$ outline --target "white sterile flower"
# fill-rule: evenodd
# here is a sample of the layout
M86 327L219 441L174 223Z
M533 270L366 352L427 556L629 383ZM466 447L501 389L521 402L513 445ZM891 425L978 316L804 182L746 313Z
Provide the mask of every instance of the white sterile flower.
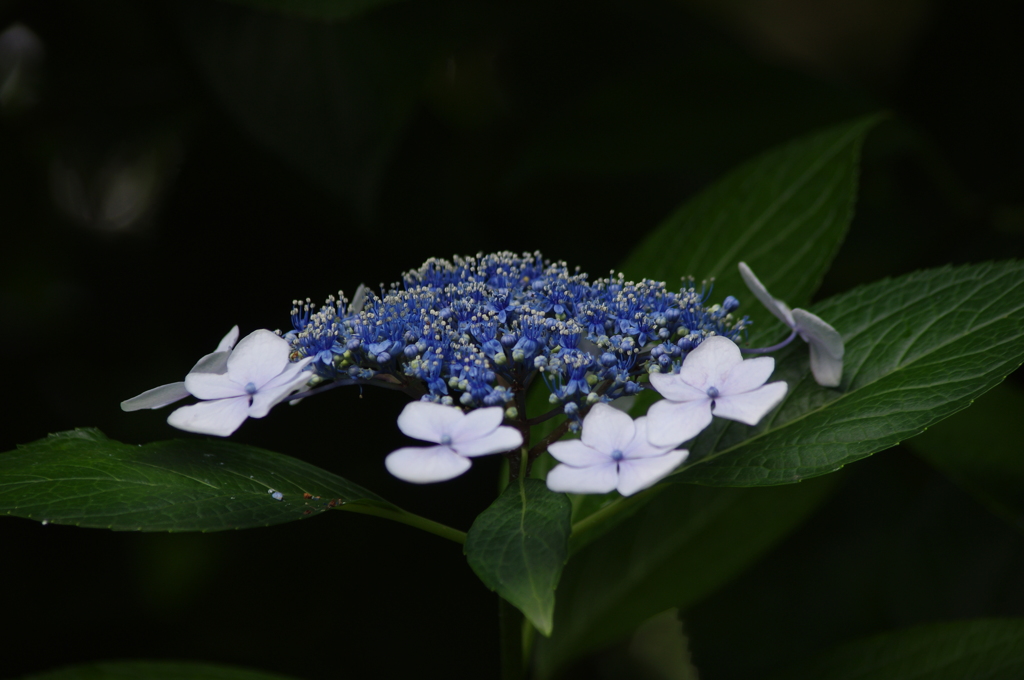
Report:
M273 406L283 401L307 382L310 376L302 371L313 358L309 357L293 364L289 360L291 348L287 341L268 330L257 330L241 340L227 358L225 373L191 373L186 377L185 386L189 393L204 401L177 409L168 418L168 424L183 430L226 437L234 432L248 417L263 418Z
M810 366L815 380L822 386L835 387L840 384L843 368L844 345L841 335L830 325L817 316L805 310L798 308L790 310L785 303L772 297L764 286L745 263L739 262L739 271L747 286L755 296L765 307L810 345Z
M181 381L153 388L120 403L122 410L129 412L144 409L157 409L178 401L190 395L185 386L185 382ZM223 373L227 370L226 365L227 359L239 336L239 329L237 324L223 337L215 351L202 357L188 373Z
M547 486L553 491L575 493L606 493L616 489L625 497L651 486L669 474L687 458L688 451L670 446L655 446L648 441L648 417L640 417L635 421L623 412L607 404L599 403L594 405L583 421L581 439L553 442L547 450L560 463L549 472L546 479Z
M471 457L507 452L523 444L522 434L515 428L502 425L505 410L500 407L481 408L466 413L457 407L428 402L410 402L403 410L398 419L399 429L408 436L437 444L429 447L403 447L389 454L384 461L389 472L403 481L415 483L429 483L449 480L461 475L471 467Z
M648 438L654 446L675 446L694 437L712 422L712 414L754 426L782 400L788 389L783 381L765 384L774 369L774 358L760 357L744 360L737 344L722 336L710 336L684 358L679 374L655 373L650 375L651 385L665 398L651 406L648 412Z

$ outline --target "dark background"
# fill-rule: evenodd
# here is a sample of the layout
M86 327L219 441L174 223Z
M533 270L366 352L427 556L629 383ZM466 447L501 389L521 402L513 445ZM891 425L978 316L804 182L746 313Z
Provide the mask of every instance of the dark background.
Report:
M602 275L676 206L737 163L777 143L828 124L882 109L893 114L867 141L858 214L820 296L887 276L942 264L1019 257L1024 249L1024 43L1015 3L912 0L678 0L574 4L407 0L329 23L226 2L0 2L0 347L7 373L0 451L72 427L92 426L131 444L184 435L165 425L166 411L121 413L119 401L181 376L231 328L287 327L290 301L390 281L428 257L496 250L534 250ZM473 577L457 545L381 520L341 512L280 527L206 535L122 534L4 519L2 571L8 632L0 645L0 677L9 678L67 663L112 658L177 658L242 664L301 677L400 677L442 664L448 677L491 677L497 671L497 600ZM835 498L744 578L691 611L687 621L696 663L707 678L737 677L852 636L924 621L1024 612L1022 537L900 446L851 468ZM460 479L427 489L403 484L384 472L382 456L403 442L393 423L403 402L396 394L340 389L245 424L233 439L300 457L358 482L409 509L464 530L493 497L497 467L485 459ZM821 581L811 586L795 566L810 561ZM595 677L613 666L599 662L579 674Z

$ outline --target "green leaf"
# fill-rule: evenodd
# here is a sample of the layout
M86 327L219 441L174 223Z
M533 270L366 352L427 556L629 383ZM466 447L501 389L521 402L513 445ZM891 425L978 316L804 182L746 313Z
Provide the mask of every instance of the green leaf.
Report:
M819 387L809 375L807 345L798 341L779 354L773 379L784 379L791 389L780 407L755 428L719 419L693 442L689 461L670 479L710 485L741 486L784 484L834 471L845 465L892 446L964 408L1024 362L1024 265L1016 262L933 269L871 284L832 298L811 308L840 331L846 343L845 369L841 386L836 390Z
M80 429L55 434L0 455L0 513L52 523L119 530L164 531L214 531L272 525L302 519L343 504L374 505L390 511L401 512L375 494L329 472L288 456L226 441L200 440L170 440L135 446L111 440L95 429Z
M736 266L741 261L748 263L773 295L795 307L808 304L843 239L851 219L856 193L860 151L865 135L881 118L871 115L792 141L744 164L682 206L636 248L621 268L628 278L649 278L671 282L692 274L698 281L715 277L716 300L731 294L746 303L740 310L755 321L754 329L779 330L773 316L757 304L742 282Z
M551 635L556 588L568 555L571 507L566 495L549 491L544 483L538 480L520 478L519 482L510 484L487 510L479 515L468 532L464 550L470 566L486 586L517 607L543 635Z
M1024 676L1024 619L965 621L925 625L901 631L886 633L841 646L796 669L773 676L773 680L903 680L909 678L916 680L961 680L966 678L992 680L1017 680Z
M683 629L678 610L674 608L653 617L640 626L631 638L628 649L629 655L640 667L647 671L646 676L654 680L699 680L699 675L693 664L689 646L689 640Z
M220 680L292 680L289 676L223 665L173 661L113 661L111 662L95 662L66 667L25 677L21 680Z
M1004 382L983 396L980 403L932 427L907 443L911 449L974 495L993 511L1024 531L1024 498L1020 492L1024 487L1024 458L1021 454L1019 430L1013 426L1024 413L1024 393L1013 385Z
M296 16L329 21L334 21L352 18L377 7L395 3L401 0L232 0L233 2L262 10L268 10Z
M646 619L673 606L685 607L708 595L749 565L809 515L835 486L835 477L782 488L726 489L681 485L666 486L638 511L602 538L572 557L560 584L553 636L538 643L537 660L541 677L551 677L571 660L624 637Z

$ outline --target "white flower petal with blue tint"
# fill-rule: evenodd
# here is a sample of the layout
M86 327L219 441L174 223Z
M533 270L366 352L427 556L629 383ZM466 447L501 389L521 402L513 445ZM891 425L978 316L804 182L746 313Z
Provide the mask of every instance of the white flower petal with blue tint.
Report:
M835 387L840 384L842 374L845 349L841 335L830 325L815 315L802 309L794 309L793 313L799 335L810 345L810 365L816 381L823 386Z
M419 401L408 404L399 415L397 423L401 432L409 437L425 441L437 442L465 415L460 409L436 403Z
M202 401L194 405L181 407L172 412L168 417L167 422L175 428L191 432L226 437L238 429L248 416L248 404L246 399L233 398L206 401Z
M772 297L746 264L741 262L739 268L742 278L758 300L778 318L799 335L810 347L810 363L813 376L818 384L828 387L837 387L841 381L845 348L841 335L830 325L819 317L805 310L798 308L791 310L783 302Z
M267 330L257 330L242 340L227 359L227 372L222 374L191 373L186 377L185 386L191 394L205 401L198 404L180 408L168 417L169 424L184 430L220 436L226 436L234 432L247 417L262 418L276 405L304 386L310 377L302 371L314 358L308 357L290 364L291 347L287 341Z
M122 410L128 412L144 409L157 409L184 399L190 395L183 381L157 387L146 391L133 398L121 402ZM191 370L190 373L226 373L226 361L238 338L239 330L237 324L223 337L215 351L202 357Z
M654 446L678 445L693 437L710 424L713 415L754 425L781 402L787 391L786 382L765 384L774 368L774 358L764 357L744 360L736 344L723 336L712 336L707 338L685 358L678 374L664 374L657 382L652 379L652 386L662 394L683 395L685 400L675 400L669 397L652 405L648 412L648 438ZM690 386L690 391L683 390L680 385Z
M647 430L648 418L642 417L634 421L629 416L606 404L597 403L584 419L581 439L555 442L548 447L549 453L561 463L548 472L546 484L552 491L574 493L606 493L617 489L624 497L651 486L674 470L687 456L687 451L651 445Z
M471 457L507 452L521 446L523 442L522 434L515 428L503 425L504 411L499 407L484 408L466 413L456 407L421 401L408 404L398 418L399 429L407 435L437 444L429 447L405 447L389 454L385 460L386 468L396 477L414 483L429 483L443 481L459 476L471 467Z
M466 472L472 465L470 459L463 457L447 446L438 445L429 447L408 447L399 449L389 454L385 460L385 466L392 475L407 482L423 484L450 480Z
M606 455L600 463L585 467L574 467L563 464L558 465L547 473L545 482L551 491L558 492L582 494L590 494L607 493L616 489L619 480L618 463Z
M658 456L623 460L619 465L619 473L617 489L622 496L629 496L653 485L674 471L688 456L688 451L684 449L675 449Z
M675 447L695 437L712 422L711 399L702 399L686 402L674 402L666 398L654 403L647 411L648 420L647 435L651 445L660 446Z

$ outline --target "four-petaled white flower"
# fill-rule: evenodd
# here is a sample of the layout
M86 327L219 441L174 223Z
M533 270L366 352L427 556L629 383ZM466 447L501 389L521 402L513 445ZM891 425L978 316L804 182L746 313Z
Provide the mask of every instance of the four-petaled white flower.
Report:
M553 491L575 493L606 493L616 489L624 496L628 496L653 485L673 471L688 456L688 451L670 446L655 446L648 441L648 417L641 417L635 420L608 404L596 403L584 418L581 439L553 442L547 450L560 463L549 472L546 479L547 486Z
M840 384L843 368L844 345L841 335L830 325L817 316L805 310L798 308L790 310L785 303L772 297L750 268L743 262L739 262L739 271L747 286L759 301L775 316L802 338L810 347L810 364L813 376L818 384L829 387L835 387Z
M675 446L694 437L712 422L712 414L754 426L783 399L787 391L787 384L781 381L765 384L774 369L774 359L769 356L743 360L740 350L734 342L722 336L710 336L684 358L679 374L655 373L650 375L651 385L665 398L652 405L648 412L648 438L654 446Z
M120 403L122 410L129 412L144 409L157 409L191 396L185 386L185 382L181 381L153 388ZM227 369L227 359L239 336L239 329L237 324L224 336L213 353L207 354L198 361L189 373L208 373L223 374Z
M182 430L220 436L230 436L248 417L262 418L277 404L305 385L311 375L302 371L313 357L292 363L288 360L292 349L287 341L268 330L257 330L241 340L227 358L225 373L190 373L185 379L185 387L189 393L204 401L177 409L168 418L168 423Z
M399 429L408 436L437 444L429 447L403 447L389 454L384 461L389 472L403 481L418 483L429 483L449 480L461 475L472 466L470 458L509 451L523 444L522 434L515 428L502 425L504 410L499 407L482 408L466 413L456 407L421 401L408 404L398 418Z

